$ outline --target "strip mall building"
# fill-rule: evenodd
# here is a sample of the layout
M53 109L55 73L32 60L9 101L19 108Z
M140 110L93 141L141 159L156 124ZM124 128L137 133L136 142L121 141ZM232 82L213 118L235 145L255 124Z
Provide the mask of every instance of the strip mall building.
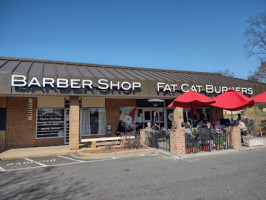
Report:
M266 91L266 84L252 82L235 78L228 77L215 73L181 71L114 66L54 61L4 57L0 57L0 149L70 144L79 142L80 138L110 136L116 134L119 123L132 124L136 123L143 128L147 122L152 121L155 112L157 122L161 127L170 128L173 119L178 122L189 119L189 110L180 108L167 108L171 101L179 95L191 89L211 97L222 93L232 87L249 97ZM205 107L194 110L194 120L201 118L211 121L218 120L223 117L222 109L211 107ZM159 104L155 111L152 104L146 100L154 98L162 99L165 101Z

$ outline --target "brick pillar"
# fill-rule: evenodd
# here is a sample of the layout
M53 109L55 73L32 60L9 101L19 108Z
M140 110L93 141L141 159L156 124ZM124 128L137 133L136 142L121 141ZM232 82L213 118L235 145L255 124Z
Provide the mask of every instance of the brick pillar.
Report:
M186 153L185 150L185 133L183 129L171 129L170 132L170 150L171 154L176 155L184 155Z
M178 125L178 128L181 128L181 123L184 122L183 115L183 108L177 107L173 109L175 110L174 111L173 114L175 123Z
M70 97L69 103L70 105L69 122L69 146L70 150L75 150L79 149L79 97Z
M145 129L140 129L140 142L141 146L146 146L145 142L146 138L145 133Z
M232 148L237 149L241 148L241 135L240 128L238 127L233 127L232 134Z
M0 131L0 150L6 149L5 148L5 131Z

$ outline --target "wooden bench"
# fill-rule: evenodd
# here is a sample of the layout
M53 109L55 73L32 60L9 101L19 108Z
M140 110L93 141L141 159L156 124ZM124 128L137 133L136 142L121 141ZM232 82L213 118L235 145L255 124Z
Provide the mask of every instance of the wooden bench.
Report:
M120 137L109 137L95 138L81 139L81 143L84 143L91 142L91 148L96 148L98 146L115 145L120 145L122 140L125 139L135 139L135 136L120 136L122 137L118 136Z

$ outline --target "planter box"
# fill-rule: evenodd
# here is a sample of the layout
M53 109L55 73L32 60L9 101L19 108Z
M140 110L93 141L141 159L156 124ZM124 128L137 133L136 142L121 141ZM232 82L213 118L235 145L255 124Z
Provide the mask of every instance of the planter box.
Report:
M252 138L254 139L246 140L244 141L245 145L249 147L260 146L264 146L265 145L265 141L266 141L264 138Z

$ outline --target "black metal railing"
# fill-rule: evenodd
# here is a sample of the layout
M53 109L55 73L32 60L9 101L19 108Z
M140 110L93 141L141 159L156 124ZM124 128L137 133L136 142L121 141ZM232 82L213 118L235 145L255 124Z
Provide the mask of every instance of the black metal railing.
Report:
M198 128L193 131L192 134L185 134L186 150L187 154L191 153L195 153L203 151L210 151L217 150L228 149L232 148L231 137L231 129L218 130L203 128Z
M145 144L150 147L158 149L167 150L165 151L170 151L170 135L168 131L166 130L146 130L145 133Z

